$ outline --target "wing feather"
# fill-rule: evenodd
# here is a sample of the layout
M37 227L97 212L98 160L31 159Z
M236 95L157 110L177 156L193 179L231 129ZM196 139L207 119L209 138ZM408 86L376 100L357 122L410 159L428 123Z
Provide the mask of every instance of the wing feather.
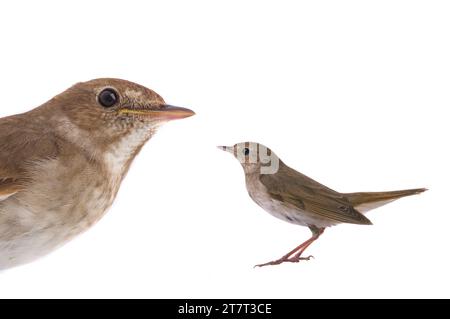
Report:
M13 195L21 190L22 187L18 181L18 180L11 178L0 178L0 201L2 201Z
M279 170L276 174L260 174L260 180L265 186L270 194L273 198L290 204L302 210L316 214L323 218L343 223L364 224L371 224L370 220L356 210L346 198L341 194L282 164Z
M0 119L0 202L13 195L21 191L28 180L28 169L30 164L34 161L57 156L59 149L57 143L57 138L45 127L29 120L24 114L20 114Z

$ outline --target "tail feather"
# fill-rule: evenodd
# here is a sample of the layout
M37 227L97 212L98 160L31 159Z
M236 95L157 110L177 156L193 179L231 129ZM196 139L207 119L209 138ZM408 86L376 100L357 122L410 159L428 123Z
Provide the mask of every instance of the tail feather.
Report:
M350 193L344 194L356 210L362 213L366 212L369 210L379 207L402 197L409 196L421 193L427 190L426 188L421 188L417 189L412 189L395 191L381 192L366 192Z

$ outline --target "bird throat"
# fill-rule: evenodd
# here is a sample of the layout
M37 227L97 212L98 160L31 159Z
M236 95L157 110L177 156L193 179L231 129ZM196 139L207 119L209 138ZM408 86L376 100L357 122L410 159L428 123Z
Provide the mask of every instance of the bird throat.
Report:
M120 177L127 171L129 166L144 144L155 134L156 130L151 128L148 126L140 126L134 128L119 138L113 143L110 146L103 155L103 161L110 175Z

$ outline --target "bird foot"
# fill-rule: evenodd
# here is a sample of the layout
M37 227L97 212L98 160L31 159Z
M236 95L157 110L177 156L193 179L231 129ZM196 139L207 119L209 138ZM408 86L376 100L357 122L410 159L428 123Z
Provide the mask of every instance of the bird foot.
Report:
M310 260L311 258L315 258L311 255L310 255L306 257L297 256L291 257L290 258L284 257L274 261L266 262L268 263L259 264L255 265L254 268L258 267L262 267L272 265L277 265L281 264L285 262L297 263L301 261L302 260Z

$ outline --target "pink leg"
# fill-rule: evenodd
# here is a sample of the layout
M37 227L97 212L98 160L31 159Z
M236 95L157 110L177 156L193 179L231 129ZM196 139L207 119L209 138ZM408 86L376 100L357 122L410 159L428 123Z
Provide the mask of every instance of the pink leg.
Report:
M301 260L310 260L314 256L302 257L303 252L316 240L317 240L324 231L324 228L310 227L313 234L311 238L304 242L288 253L282 257L276 260L261 264L255 265L255 267L261 267L271 265L277 265L281 264L285 262L293 262L297 263Z

